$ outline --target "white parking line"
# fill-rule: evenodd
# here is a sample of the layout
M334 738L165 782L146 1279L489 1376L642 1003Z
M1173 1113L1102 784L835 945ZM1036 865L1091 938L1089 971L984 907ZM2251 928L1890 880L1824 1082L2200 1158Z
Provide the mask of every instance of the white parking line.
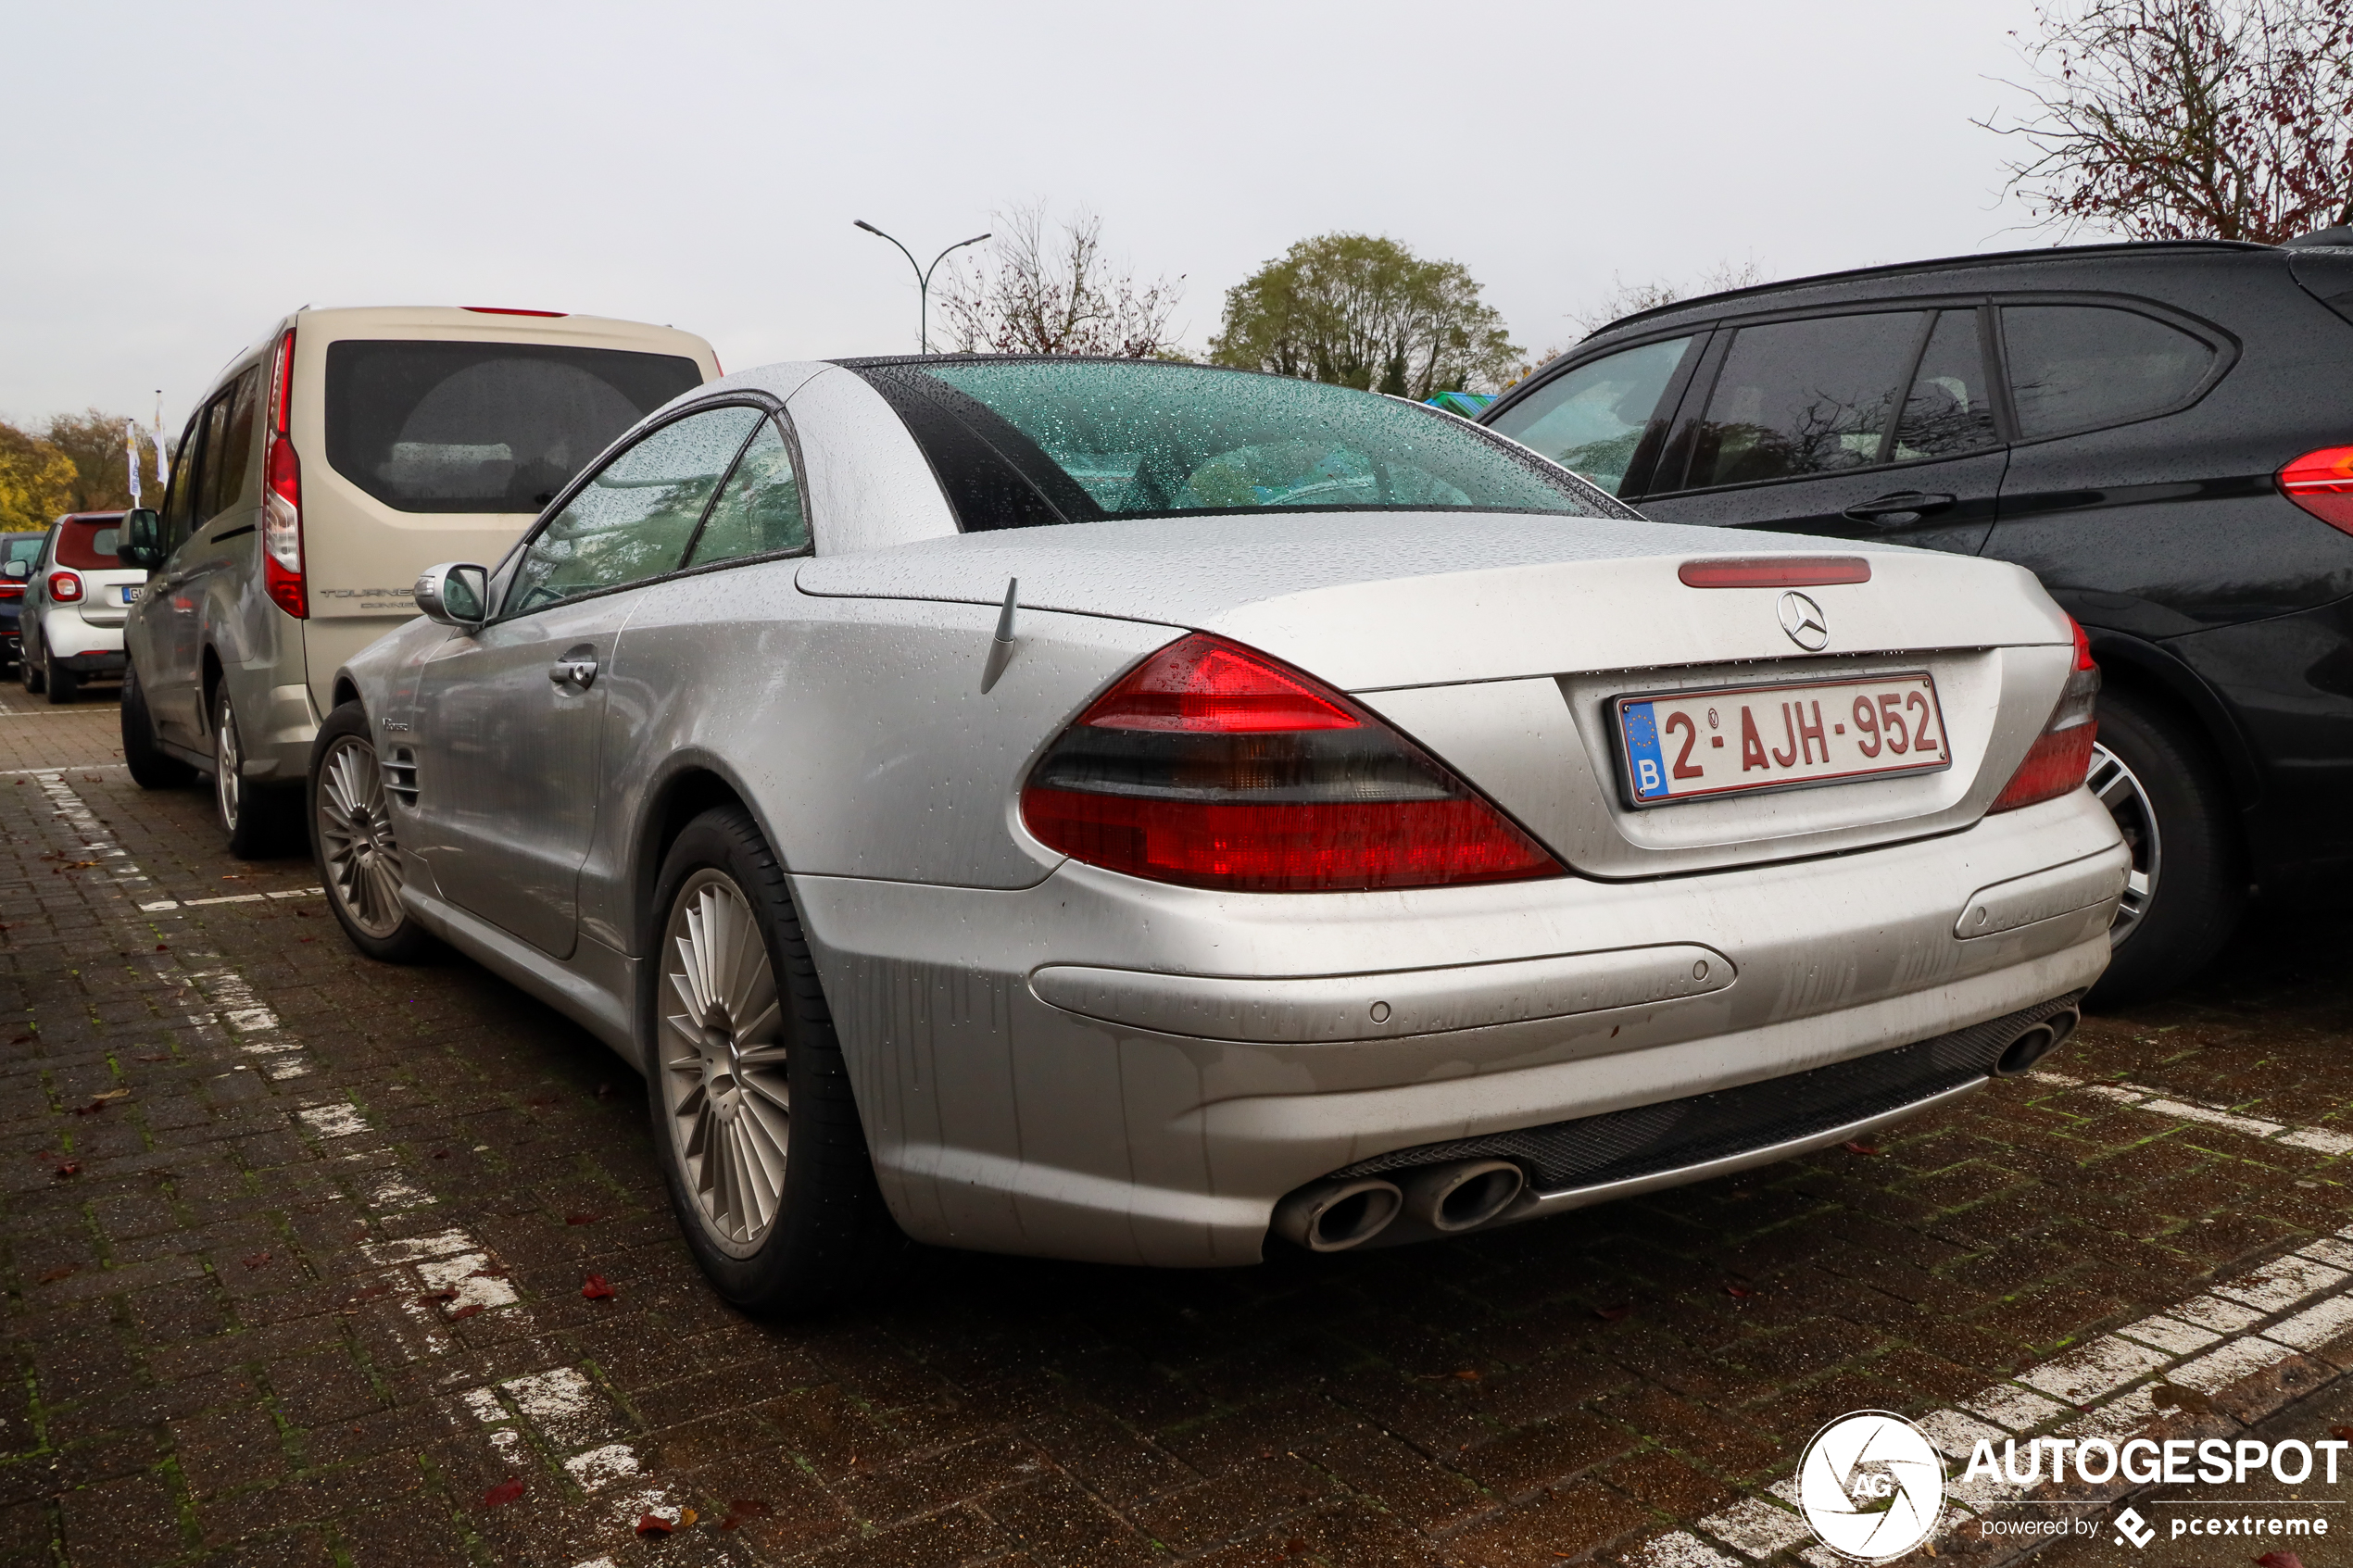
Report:
M541 1467L533 1448L508 1411L510 1402L582 1493L597 1494L628 1482L649 1482L638 1454L622 1436L619 1413L585 1373L566 1365L499 1384L459 1390L458 1400L483 1427L495 1450L520 1474ZM512 1313L528 1328L531 1314L486 1247L454 1225L435 1233L363 1242L359 1252L381 1273L373 1287L361 1279L360 1296L399 1293L402 1312L416 1331L400 1343L410 1358L446 1356L459 1345L447 1328L456 1320L493 1310ZM283 1034L277 1018L235 970L225 965L157 976L175 992L172 1003L194 1026L261 1060L266 1076L276 1082L310 1073L302 1044ZM438 1201L383 1148L340 1155L364 1206L380 1212L424 1208ZM104 825L63 780L69 769L29 770L60 817L82 835L91 858L124 859L117 882L146 881L120 848L107 841ZM359 1107L346 1100L298 1108L295 1119L323 1146L373 1132ZM650 1512L675 1520L682 1506L665 1482L655 1481L607 1498L610 1517L627 1524ZM137 906L141 915L187 908L320 896L320 887L203 899L150 901ZM184 953L178 958L203 961L218 955Z
M2256 1138L2330 1155L2353 1152L2353 1135L2321 1128L2296 1126L2247 1116L2224 1109L2168 1096L2164 1092L2128 1083L2092 1083L2054 1073L2035 1072L2026 1074L2031 1080L2091 1094L2124 1106L2179 1120L2226 1128Z

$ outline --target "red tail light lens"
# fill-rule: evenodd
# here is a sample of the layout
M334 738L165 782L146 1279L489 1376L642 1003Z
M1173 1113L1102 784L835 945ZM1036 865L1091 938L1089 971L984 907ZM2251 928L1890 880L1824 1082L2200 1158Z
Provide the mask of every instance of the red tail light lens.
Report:
M2314 451L2294 460L2282 470L2277 479L2283 493L2302 509L2340 530L2353 534L2353 446L2340 446Z
M1988 814L2007 811L2063 797L2084 784L2096 737L2095 704L2101 678L2084 630L2070 618L2075 651L2072 670L2051 718L2007 784L1988 809Z
M68 603L81 600L84 594L84 583L76 572L62 570L50 572L46 583L47 596L52 602Z
M300 463L290 439L291 375L296 332L290 329L283 334L274 358L271 398L269 449L266 460L261 536L265 593L288 615L300 619L308 616L301 518Z
M1348 697L1258 652L1198 633L1153 654L1104 694L1046 753L1024 788L1021 806L1027 828L1047 846L1090 864L1152 880L1236 892L1325 892L1510 881L1567 874L1559 863L1485 799Z

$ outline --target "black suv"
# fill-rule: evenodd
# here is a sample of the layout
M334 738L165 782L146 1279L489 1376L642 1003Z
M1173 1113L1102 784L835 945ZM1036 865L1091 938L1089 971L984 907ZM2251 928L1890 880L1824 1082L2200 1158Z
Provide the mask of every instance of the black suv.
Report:
M2098 245L1982 256L1839 273L1682 302L1616 321L1496 401L1480 421L1579 471L1663 521L1770 528L1986 555L2027 566L2088 631L2104 681L2091 784L2114 813L2134 854L2134 873L2112 933L2116 958L2095 999L2114 1003L2155 993L2208 961L2232 934L2249 887L2343 872L2353 859L2353 230L2335 229L2282 246L2212 242Z

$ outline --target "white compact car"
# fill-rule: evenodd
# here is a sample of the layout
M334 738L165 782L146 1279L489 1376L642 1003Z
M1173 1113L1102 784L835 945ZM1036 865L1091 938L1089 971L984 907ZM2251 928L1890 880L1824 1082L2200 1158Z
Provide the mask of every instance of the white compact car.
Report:
M398 960L442 938L580 1020L641 1069L681 1223L723 1293L751 1306L811 1308L857 1286L900 1241L1176 1267L1250 1262L1273 1240L1325 1251L1476 1232L1842 1142L2025 1069L2064 1037L2102 967L2129 857L2084 781L2097 680L2082 635L2023 569L1931 552L1653 523L1528 450L1442 412L1336 387L1184 364L1000 358L788 364L718 381L662 408L560 495L502 562L428 571L414 621L345 664L311 759L311 820L333 908L362 951Z
M146 578L145 570L125 566L118 556L122 512L70 513L55 521L27 579L20 611L19 680L28 693L46 692L50 703L72 703L85 679L119 679L124 668L124 627L129 607Z

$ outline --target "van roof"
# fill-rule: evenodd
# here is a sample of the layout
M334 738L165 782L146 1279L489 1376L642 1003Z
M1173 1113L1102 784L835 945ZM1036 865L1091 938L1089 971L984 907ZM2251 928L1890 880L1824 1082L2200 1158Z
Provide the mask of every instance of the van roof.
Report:
M386 335L431 340L541 343L668 354L691 358L705 367L706 381L719 374L717 356L706 339L673 327L584 314L523 311L518 307L425 306L346 307L317 308L307 306L276 321L258 338L233 355L208 384L208 398L232 371L266 351L286 326L333 339Z

